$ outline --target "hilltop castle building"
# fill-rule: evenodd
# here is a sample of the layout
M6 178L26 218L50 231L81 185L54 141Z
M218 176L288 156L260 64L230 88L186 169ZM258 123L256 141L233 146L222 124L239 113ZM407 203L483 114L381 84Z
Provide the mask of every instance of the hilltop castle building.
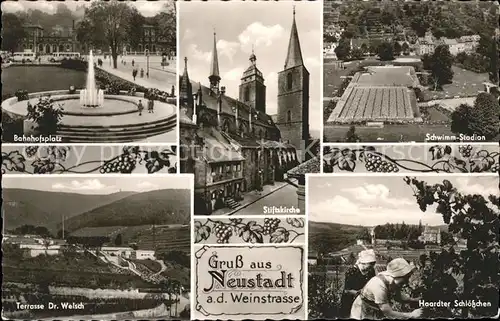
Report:
M224 81L220 76L216 34L214 33L213 48L207 87L189 79L187 57L185 61L184 72L179 78L180 98L180 168L182 173L195 173L195 214L209 214L220 208L238 208L246 192L259 189L264 185L287 179L287 172L305 160L305 155L300 156L300 150L307 142L309 135L308 121L309 103L309 74L303 62L294 12L287 56L283 70L278 73L278 114L275 122L266 109L266 86L263 74L258 68L257 57L253 51L249 58L249 65L243 73L239 87L239 97L235 99L226 95L226 88L220 84Z

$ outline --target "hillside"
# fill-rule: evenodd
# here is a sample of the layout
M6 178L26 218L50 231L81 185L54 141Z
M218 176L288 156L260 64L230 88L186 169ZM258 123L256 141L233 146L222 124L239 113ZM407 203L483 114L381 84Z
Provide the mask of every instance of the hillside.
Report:
M134 194L134 192L122 192L105 195L87 195L75 193L54 192L26 189L9 189L7 188L2 191L3 204L4 224L6 230L13 229L26 224L37 226L45 226L54 232L57 224L59 224L63 215L67 218L84 213Z
M129 226L153 224L189 224L190 220L191 194L189 190L181 190L165 189L135 194L106 205L91 210L85 213L70 218L65 221L65 229L70 232L86 227L125 226Z
M356 243L357 237L363 229L367 228L371 230L372 226L361 226L347 225L336 223L317 222L309 221L309 232L310 252L321 252L325 253L338 251L343 249ZM438 228L442 231L448 231L448 225L440 225L433 228Z

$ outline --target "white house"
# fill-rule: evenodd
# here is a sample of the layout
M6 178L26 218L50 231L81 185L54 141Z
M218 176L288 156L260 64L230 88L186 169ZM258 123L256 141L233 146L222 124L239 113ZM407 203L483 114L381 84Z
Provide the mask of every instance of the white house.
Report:
M126 258L130 258L132 257L132 253L135 252L132 248L128 247L101 247L100 251L105 253L105 254L122 257Z
M40 255L57 255L61 254L61 252L64 246L60 245L52 245L32 244L21 244L19 245L20 249L28 250L26 251L28 252L30 257L36 257Z

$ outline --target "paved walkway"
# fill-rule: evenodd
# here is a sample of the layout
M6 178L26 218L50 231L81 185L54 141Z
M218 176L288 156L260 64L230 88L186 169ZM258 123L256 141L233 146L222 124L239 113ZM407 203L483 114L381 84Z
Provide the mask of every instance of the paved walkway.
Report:
M169 71L163 71L159 69L153 68L150 67L150 74L148 79L145 74L143 79L140 76L140 66L138 67L139 73L134 81L132 74L133 67L128 62L126 66L121 64L119 59L117 69L115 69L111 66L105 61L102 67L96 67L106 71L116 76L134 83L141 86L148 88L156 88L163 91L170 93L172 85L176 86L176 74Z
M211 216L226 215L232 215L238 212L252 204L262 199L283 188L289 185L287 182L275 182L275 185L267 185L263 186L263 191L260 193L254 190L244 194L244 199L238 202L242 205L235 209L225 208L219 209L213 212L212 212ZM295 180L291 180L292 182L296 182Z

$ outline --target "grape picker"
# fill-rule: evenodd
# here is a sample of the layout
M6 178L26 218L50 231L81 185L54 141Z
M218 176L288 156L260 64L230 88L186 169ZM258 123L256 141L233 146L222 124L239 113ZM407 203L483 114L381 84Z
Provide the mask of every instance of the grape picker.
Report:
M407 303L418 303L420 298L411 298L401 293L402 286L408 283L411 275L414 271L415 267L402 258L398 258L389 262L387 266L387 270L378 274L369 280L355 300L351 309L351 318L360 320L363 319L383 319L387 318L406 319L417 319L421 317L422 313L422 309L417 309L409 313L394 311L391 305L391 300L394 300Z
M354 265L347 270L344 283L344 289L341 302L341 318L349 318L352 305L359 292L366 284L370 279L376 275L375 270L376 256L374 250L363 250L358 255L358 259Z

